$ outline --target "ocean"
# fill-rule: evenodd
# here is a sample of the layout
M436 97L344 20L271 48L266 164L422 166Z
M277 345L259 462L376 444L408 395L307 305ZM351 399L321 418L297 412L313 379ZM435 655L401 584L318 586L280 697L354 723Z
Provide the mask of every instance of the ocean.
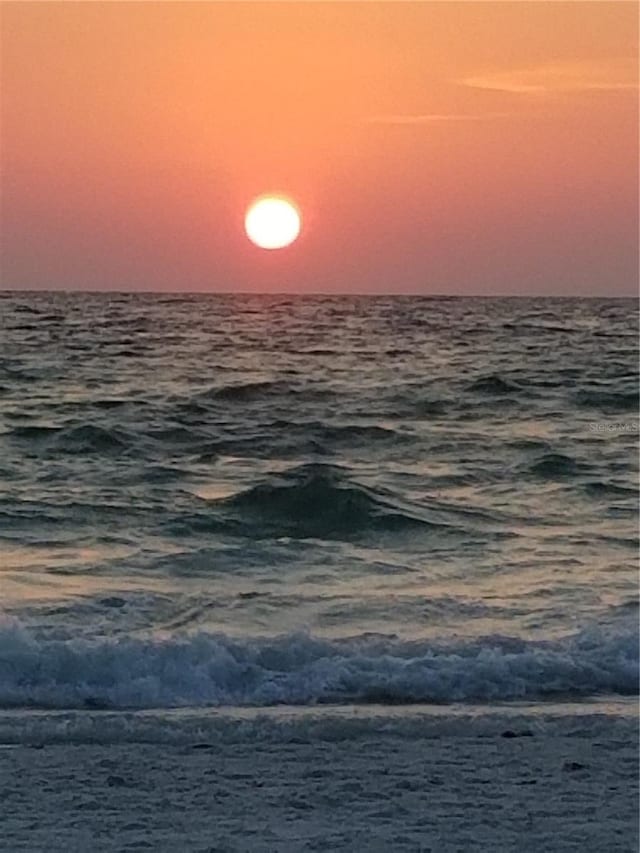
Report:
M128 711L174 714L211 709L267 709L277 706L356 708L359 719L375 706L578 703L621 700L638 692L637 472L638 428L638 313L636 300L614 299L27 293L0 293L0 709L30 713L73 709L77 726L84 713Z

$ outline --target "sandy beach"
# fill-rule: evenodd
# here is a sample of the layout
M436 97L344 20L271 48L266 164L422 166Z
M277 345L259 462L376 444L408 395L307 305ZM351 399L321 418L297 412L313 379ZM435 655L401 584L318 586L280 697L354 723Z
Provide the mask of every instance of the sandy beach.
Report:
M449 709L349 711L343 709L265 714L157 717L143 714L68 714L2 715L0 760L2 828L1 851L159 851L281 853L318 850L401 851L635 851L638 843L637 721L630 702L601 714L582 707L581 713L489 710L474 714Z

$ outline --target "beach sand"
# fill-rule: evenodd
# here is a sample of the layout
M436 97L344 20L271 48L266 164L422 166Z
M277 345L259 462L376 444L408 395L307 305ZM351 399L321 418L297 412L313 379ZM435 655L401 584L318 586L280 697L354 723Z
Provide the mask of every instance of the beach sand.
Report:
M638 727L632 704L621 703L622 713L582 713L496 710L472 714L449 709L350 711L344 709L267 714L154 716L147 714L5 714L0 717L0 850L39 853L59 851L252 851L445 851L635 851L638 847Z

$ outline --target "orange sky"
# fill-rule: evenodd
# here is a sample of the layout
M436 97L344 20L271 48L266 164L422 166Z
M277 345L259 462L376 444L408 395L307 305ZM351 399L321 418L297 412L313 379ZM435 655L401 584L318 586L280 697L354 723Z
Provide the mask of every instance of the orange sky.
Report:
M45 3L2 4L2 287L28 288L558 294L634 294L637 281L637 75L638 11L635 3L524 2L490 3L238 3ZM277 189L296 199L306 220L301 239L287 250L266 253L248 243L241 224L250 198Z

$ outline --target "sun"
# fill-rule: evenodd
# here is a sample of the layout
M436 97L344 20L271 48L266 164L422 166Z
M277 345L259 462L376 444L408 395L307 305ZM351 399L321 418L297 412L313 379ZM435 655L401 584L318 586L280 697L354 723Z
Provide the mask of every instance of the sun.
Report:
M247 236L258 247L271 250L283 248L294 242L299 235L301 228L301 216L297 206L285 197L266 195L255 199L248 208L245 217L245 228Z

